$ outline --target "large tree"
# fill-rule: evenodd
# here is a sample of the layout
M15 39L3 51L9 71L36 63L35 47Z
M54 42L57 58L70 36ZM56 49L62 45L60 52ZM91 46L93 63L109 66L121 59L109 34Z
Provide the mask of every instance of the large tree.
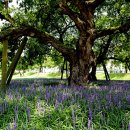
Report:
M114 0L109 2L110 1L104 0L92 0L94 1L86 0L56 0L55 2L47 0L46 1L36 0L23 0L23 7L25 7L25 12L32 13L34 10L35 14L35 15L41 13L43 14L39 21L37 23L37 19L29 19L30 18L24 15L22 18L26 20L23 22L27 24L18 26L15 24L13 28L10 28L1 32L0 39L1 41L7 39L7 37L17 38L23 36L28 36L37 38L45 42L42 43L50 44L52 46L64 56L69 61L70 65L70 84L72 85L79 84L77 85L82 85L87 82L87 81L89 77L89 72L91 67L96 64L96 60L93 48L96 39L105 36L117 33L120 33L128 31L130 27L130 20L127 16L123 16L121 11L126 11L127 7L126 7L128 3L126 4L123 0L121 1ZM48 33L46 27L47 29L49 19L54 18L53 16L58 17L62 15L66 15L75 25L78 31L78 40L75 47L73 48L65 45L60 41L56 38L58 37L51 34L53 33ZM104 18L105 16L108 20L109 20L100 27L97 23L98 23L98 19ZM33 24L28 24L27 20L28 21L32 21ZM124 18L124 19L123 22L118 22L119 20ZM107 17L104 15L104 17L100 17L104 14L105 14L107 15ZM97 11L99 10L100 14L99 16ZM13 22L9 20L8 17L6 19L11 22ZM115 13L112 14L112 11L115 11ZM118 16L118 11L120 14L120 16ZM115 16L113 15L117 16L119 17L113 17ZM15 20L18 21L18 19ZM114 22L111 21L114 20Z

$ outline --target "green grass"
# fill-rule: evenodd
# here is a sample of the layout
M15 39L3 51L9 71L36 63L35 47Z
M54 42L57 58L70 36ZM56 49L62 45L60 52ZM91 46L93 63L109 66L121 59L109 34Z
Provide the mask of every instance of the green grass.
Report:
M17 79L28 78L60 78L61 76L61 74L59 73L37 73L31 72L27 72L22 76L19 75L21 74L17 74L13 75L13 79ZM64 77L62 78L66 78L65 74L63 75Z
M110 73L110 79L113 80L130 80L130 73L124 74L126 73ZM105 76L104 73L97 73L97 79L104 80L105 80Z
M31 72L27 72L23 75L25 76L20 77L20 75L19 74L15 74L13 77L13 79L20 78L60 78L61 77L61 73L37 73ZM110 73L109 76L110 74L110 79L113 80L130 80L130 73L124 74L126 73ZM97 79L104 80L105 80L105 76L104 73L97 73ZM63 77L66 78L65 72Z
M59 73L37 73L31 72L27 72L24 74L25 75L20 77L20 75L19 74L15 74L13 77L13 79L19 78L60 78L61 76L61 74ZM130 73L124 74L126 73L111 73L109 74L112 81L113 80L130 80ZM104 80L105 80L105 76L104 73L97 73L97 79ZM66 78L65 72L64 74L64 78Z
M13 77L13 79L22 79L25 78L23 79L28 78L60 78L61 77L61 73L39 73L31 72L27 72L23 75L25 76L20 76L20 74L19 73L15 73ZM110 74L110 79L113 80L130 80L130 73L125 74L127 73L110 73L109 76ZM97 79L101 80L105 80L105 76L104 73L98 73L97 74L96 73ZM66 75L65 72L63 77L66 78ZM1 74L0 76L1 78Z

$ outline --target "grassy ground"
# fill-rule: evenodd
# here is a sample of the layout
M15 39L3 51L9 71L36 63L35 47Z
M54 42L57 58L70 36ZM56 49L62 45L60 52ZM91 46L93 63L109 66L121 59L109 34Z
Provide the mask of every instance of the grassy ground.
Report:
M52 80L38 79L29 79L27 80L13 80L10 85L8 90L4 93L0 92L0 130L128 130L128 126L130 126L130 84L125 84L117 85L118 82L114 82L113 86L106 84L102 85L84 86L86 87L76 86L71 87L60 84L61 85L51 85L52 83L57 81Z
M126 73L110 73L110 79L113 80L130 80L130 73L124 74ZM104 73L97 73L97 78L101 80L104 80L105 78L105 77Z
M97 83L93 83L88 86L83 87L79 86L75 86L71 87L64 85L64 81L57 79L50 79L53 78L60 78L60 74L51 73L51 74L36 73L32 73L28 72L22 78L18 74L14 75L13 79L18 79L16 80L12 80L8 90L4 93L0 91L0 130L61 130L130 130L130 82L126 81L115 81L118 80L130 80L130 74L110 74L111 77L114 81L107 82L102 80L105 78L103 74L97 74L99 80ZM21 80L17 80L20 78Z
M61 74L59 73L37 73L31 72L27 72L22 76L21 77L19 73L15 73L13 77L13 79L17 79L32 78L60 78L61 76ZM112 81L113 80L130 80L130 73L124 74L126 73L111 73L109 74ZM104 73L98 73L96 74L97 78L97 79L101 80L105 80L105 76ZM64 78L66 78L66 74L64 74ZM0 79L1 77L1 71L0 73Z
M61 76L61 74L59 73L38 73L28 72L23 75L25 76L20 76L19 74L15 74L13 77L13 79L28 78L60 78ZM124 74L126 73L111 73L110 76L111 80L130 80L130 73ZM97 79L101 80L105 80L105 77L104 73L97 73ZM64 73L64 78L66 78L65 74Z
M60 73L37 73L31 72L27 72L22 76L19 75L21 74L15 74L13 77L13 79L26 78L60 78Z

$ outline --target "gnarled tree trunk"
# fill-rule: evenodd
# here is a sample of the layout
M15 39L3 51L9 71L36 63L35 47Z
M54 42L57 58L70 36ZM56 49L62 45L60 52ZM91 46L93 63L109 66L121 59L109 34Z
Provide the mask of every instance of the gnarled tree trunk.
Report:
M70 63L70 84L73 85L84 85L88 82L89 78L89 72L91 67L94 62L94 55L92 49L93 41L93 37L91 37L92 35L81 34L80 36L79 43L78 42L76 53L73 57L73 58Z

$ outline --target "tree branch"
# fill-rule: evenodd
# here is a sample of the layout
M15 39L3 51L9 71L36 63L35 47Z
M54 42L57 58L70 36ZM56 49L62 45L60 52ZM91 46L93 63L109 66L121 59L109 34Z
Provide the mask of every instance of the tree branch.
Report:
M85 1L81 0L72 0L72 2L71 3L76 6L79 10L81 14L84 13L86 13L87 10L86 9L88 8L85 3Z
M3 4L4 4L6 11L7 9L7 14L5 15L4 16L1 12L0 14L0 18L3 20L4 19L9 22L14 26L15 22L15 21L8 13L8 9L9 5L8 7L9 1L7 0L5 0Z
M130 28L130 18L126 23L118 27L113 28L115 27L109 29L98 31L96 31L96 38L97 38L109 35L113 34L122 33L123 33L129 30Z
M42 32L38 30L31 26L23 26L21 27L16 29L4 31L5 32L1 32L0 37L0 41L2 41L9 38L10 36L14 39L16 39L23 36L27 36L37 38L41 40L42 42L43 40L43 44L51 44L51 46L52 46L61 53L63 54L61 55L72 57L75 51L76 50L72 49L66 47L58 40L46 32Z
M120 58L113 57L109 57L106 59L111 59L116 60L121 62L125 62L126 61Z
M82 20L80 19L80 15L77 13L71 10L67 4L68 1L64 0L59 4L59 5L62 10L64 13L65 14L69 16L75 23L75 24L80 31L82 31L82 25L84 24Z
M5 20L9 22L14 26L15 22L15 21L8 13L6 17L5 15Z
M101 64L104 60L105 58L106 60L106 55L108 51L110 44L112 40L112 36L109 36L109 37L106 44L102 47L101 48L99 55L97 58L97 64Z
M105 0L95 0L95 1L91 3L90 4L94 9L103 3ZM89 1L85 1L87 2ZM88 4L89 4L89 3L88 3Z
M77 7L80 13L80 15L78 16L82 21L84 21L84 22L88 22L88 20L89 18L91 19L93 16L95 8L92 7L92 6L89 5L89 4L86 4L86 2L84 0L76 0L77 1L73 0L72 4L75 5ZM91 18L90 18L91 17Z

